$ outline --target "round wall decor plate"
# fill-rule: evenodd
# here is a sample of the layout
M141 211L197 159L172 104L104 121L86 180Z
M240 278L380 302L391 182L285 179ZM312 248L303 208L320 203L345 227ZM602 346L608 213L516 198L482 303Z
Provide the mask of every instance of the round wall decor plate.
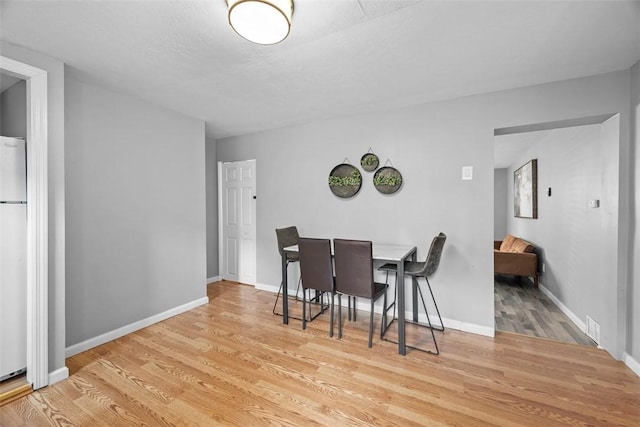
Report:
M361 187L362 183L362 176L359 170L351 164L344 163L338 165L333 168L329 175L328 182L330 190L338 197L343 198L348 198L357 194Z
M360 162L363 169L368 172L371 172L377 169L379 165L379 160L378 156L373 153L370 152L363 155Z
M397 192L400 188L403 182L401 173L396 169L392 167L386 166L377 170L373 178L373 182L375 187L380 193L387 194L391 194Z

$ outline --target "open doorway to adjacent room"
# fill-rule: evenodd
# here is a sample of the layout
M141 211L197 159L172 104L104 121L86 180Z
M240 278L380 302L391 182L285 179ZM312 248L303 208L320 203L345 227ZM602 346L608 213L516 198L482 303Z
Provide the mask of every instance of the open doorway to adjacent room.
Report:
M531 277L496 274L494 284L495 330L583 345L594 346L601 344L603 334L615 334L616 313L610 313L606 307L616 306L617 282L619 117L616 114L495 130L494 201L494 241L501 241L509 234L532 244L537 257L538 287ZM537 159L537 218L524 218L514 215L514 172L532 159Z
M0 326L0 406L31 391L31 385L27 379L26 369L27 365L27 268L26 264L27 236L26 172L27 102L26 80L0 72L0 237Z
M27 274L26 287L27 297L26 336L27 343L26 364L26 381L34 389L39 389L49 384L48 357L48 248L48 152L47 120L48 114L47 93L47 72L39 68L0 55L0 72L4 75L26 81L26 157L28 166L27 171L27 211L27 241L26 264Z

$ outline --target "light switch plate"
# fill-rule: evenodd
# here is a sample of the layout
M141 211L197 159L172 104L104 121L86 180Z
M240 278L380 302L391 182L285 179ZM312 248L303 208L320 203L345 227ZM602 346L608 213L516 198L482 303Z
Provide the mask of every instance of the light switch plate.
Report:
M473 166L463 166L462 169L462 180L472 180L473 178Z

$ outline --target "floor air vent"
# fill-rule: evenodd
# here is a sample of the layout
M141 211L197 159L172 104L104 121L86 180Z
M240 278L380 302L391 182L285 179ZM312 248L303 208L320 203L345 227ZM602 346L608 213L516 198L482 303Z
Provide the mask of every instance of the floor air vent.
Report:
M599 345L600 343L600 325L590 317L586 315L586 327L587 325L586 335L590 337L595 343Z

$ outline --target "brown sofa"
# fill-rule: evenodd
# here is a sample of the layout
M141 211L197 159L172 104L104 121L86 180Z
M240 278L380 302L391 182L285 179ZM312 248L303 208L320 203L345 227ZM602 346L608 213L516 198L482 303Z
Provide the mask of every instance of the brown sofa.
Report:
M535 252L535 246L528 242L512 235L508 234L503 241L494 241L494 274L500 274L533 277L534 285L538 287L538 265L537 256Z

